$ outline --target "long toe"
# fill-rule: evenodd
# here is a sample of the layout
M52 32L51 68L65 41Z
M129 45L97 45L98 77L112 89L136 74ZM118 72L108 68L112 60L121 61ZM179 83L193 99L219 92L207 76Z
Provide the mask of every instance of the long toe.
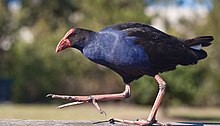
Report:
M72 106L85 103L86 102L80 102L76 101L78 102L73 102L61 105L56 108L58 109L62 109L63 108Z
M50 94L49 94L45 97L50 97L54 99L61 99L73 101L87 101L85 100L87 99L82 96L81 97L85 99L80 100L82 99L77 100L79 99L75 99L79 96L74 96L64 95Z
M163 124L161 123L159 123L155 120L152 121L142 120L139 119L135 121L127 120L120 119L114 118L110 119L109 122L113 124L119 122L117 123L121 123L133 125L148 126L163 126Z
M135 120L137 121L126 120L115 118L113 118L108 121L113 124L119 122L117 123L121 123L133 125L147 126L150 124L148 121L144 120Z

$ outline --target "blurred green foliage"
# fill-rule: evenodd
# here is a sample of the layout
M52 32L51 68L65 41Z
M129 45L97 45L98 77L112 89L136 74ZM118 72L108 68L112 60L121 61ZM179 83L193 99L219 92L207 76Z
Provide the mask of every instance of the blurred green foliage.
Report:
M23 0L21 10L17 13L11 12L8 7L6 1L0 0L0 44L6 41L11 41L11 46L9 50L0 50L0 78L13 79L13 91L12 102L46 102L50 100L45 98L46 94L51 93L78 95L83 95L118 92L122 91L124 86L120 77L109 69L91 62L80 54L79 51L71 49L66 50L58 54L54 53L56 45L70 27L81 27L91 29L97 31L106 26L114 23L134 21L146 23L150 23L151 18L144 15L144 9L145 5L143 0L135 1L137 0L114 0L110 1L106 0L95 0L91 1L85 0L76 0L72 1L66 0L55 0L51 1L47 0L38 0L38 2ZM215 39L214 44L207 49L209 57L201 62L197 65L185 67L179 66L177 71L167 72L162 75L167 82L168 87L163 104L168 105L188 104L189 105L219 105L220 87L220 78L217 70L219 66L220 62L218 50L219 46L219 39L218 32L220 28L220 16L218 10L220 6L220 2L216 0L214 4L214 8L210 13L204 26L198 26L195 24L185 24L193 27L197 35L214 35ZM146 76L134 82L132 86L132 97L129 101L140 104L152 104L156 96L158 90L158 86L154 79ZM33 36L33 40L29 42L20 36L26 30L32 31ZM173 33L173 30L168 27L169 31ZM176 30L175 35L179 34Z

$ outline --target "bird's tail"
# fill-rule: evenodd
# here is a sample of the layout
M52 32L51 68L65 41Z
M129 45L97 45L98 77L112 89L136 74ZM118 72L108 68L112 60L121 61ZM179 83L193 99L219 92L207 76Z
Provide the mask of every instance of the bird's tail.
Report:
M207 53L203 50L202 51L202 47L206 47L212 44L211 40L212 41L214 40L213 36L201 36L199 37L198 37L190 39L185 40L184 43L190 47L197 56L198 58L198 60L203 59L207 57Z

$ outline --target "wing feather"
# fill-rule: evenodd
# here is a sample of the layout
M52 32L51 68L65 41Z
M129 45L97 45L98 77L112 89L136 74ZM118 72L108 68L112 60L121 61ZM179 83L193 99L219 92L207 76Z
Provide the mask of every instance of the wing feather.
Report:
M111 30L115 30L120 31L127 34L128 37L135 37L134 43L139 45L144 48L144 50L148 56L150 61L154 66L155 72L162 72L175 69L178 64L183 65L195 64L198 62L198 58L194 52L190 49L190 47L185 44L182 40L175 37L167 34L153 27L146 24L134 22L130 22L128 23L124 23L112 25L105 28L100 31Z
M129 25L123 24L125 25L116 26L114 27L121 30L126 31L127 35L130 36L134 36L138 39L135 40L135 44L137 44L141 45L144 49L149 58L151 63L155 66L155 69L160 72L171 70L175 69L177 64L183 65L196 64L198 60L196 54L186 45L179 39L173 36L169 35L150 26L145 24L133 23L129 23Z

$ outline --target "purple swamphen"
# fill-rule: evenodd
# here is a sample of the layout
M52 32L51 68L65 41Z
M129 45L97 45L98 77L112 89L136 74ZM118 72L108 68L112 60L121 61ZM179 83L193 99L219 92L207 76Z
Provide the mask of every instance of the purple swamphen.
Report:
M144 75L147 75L155 78L155 79L159 85L159 91L151 111L147 119L148 120L141 120L133 121L118 119L112 119L115 121L131 124L142 125L149 125L157 123L156 116L159 106L165 93L166 83L158 74L167 71L175 69L177 65L184 65L196 64L198 61L207 57L207 53L200 48L211 45L211 42L214 38L211 36L204 36L188 39L179 38L169 35L146 24L133 22L127 23L122 23L109 26L97 32L80 28L73 28L69 30L59 43L56 48L56 52L59 52L65 49L70 47L75 48L81 51L83 55L93 62L103 65L109 68L119 74L122 78L125 84L125 89L122 93L112 94L95 95L85 96L73 96L49 94L47 95L48 97L64 99L69 100L74 102L58 106L60 108L83 103L92 102L102 114L104 112L97 103L97 101L107 100L122 99L128 98L131 95L130 90L130 85L132 81L138 79Z

